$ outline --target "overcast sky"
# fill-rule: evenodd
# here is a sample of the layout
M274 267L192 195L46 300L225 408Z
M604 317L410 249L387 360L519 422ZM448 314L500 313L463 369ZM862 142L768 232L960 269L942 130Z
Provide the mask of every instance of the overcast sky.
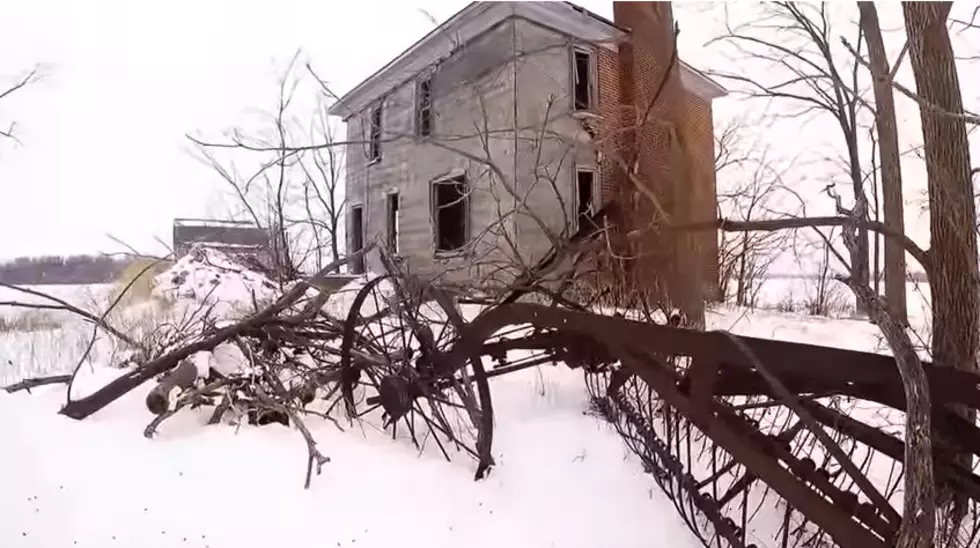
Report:
M6 3L0 27L0 78L10 78L37 62L44 64L44 81L0 104L0 125L16 119L22 145L0 142L0 259L21 255L81 253L120 250L106 235L111 234L144 251L161 252L154 236L169 242L172 218L220 215L227 211L222 182L188 153L184 133L200 132L216 136L225 129L246 124L250 110L271 108L275 100L277 75L298 47L335 90L342 94L429 31L433 25L425 12L441 22L467 4L463 1L431 1L426 3L223 0L196 1L184 0L150 4L128 0L27 0ZM681 27L681 56L701 69L726 61L716 51L700 47L719 31L718 10L709 14L684 6L675 13ZM812 124L804 131L766 137L800 149L815 132ZM724 99L715 106L721 120L744 108L734 99ZM602 15L612 17L612 2L595 0L579 3Z

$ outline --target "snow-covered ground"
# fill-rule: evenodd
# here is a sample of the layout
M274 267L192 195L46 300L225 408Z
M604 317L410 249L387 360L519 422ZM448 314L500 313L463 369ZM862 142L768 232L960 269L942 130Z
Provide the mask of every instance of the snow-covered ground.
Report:
M141 435L150 418L143 403L149 385L137 389L90 418L78 422L56 414L66 397L63 385L12 394L0 393L0 452L0 547L162 547L375 546L680 547L699 546L654 482L607 424L587 414L587 397L580 374L552 366L497 379L493 384L496 424L494 455L497 465L486 480L473 482L474 462L462 454L449 463L436 451L419 452L405 439L394 440L371 421L339 429L329 421L306 420L322 452L331 458L308 491L303 489L307 451L301 436L285 426L206 426L208 413L185 410L166 422L152 440ZM67 320L59 330L0 334L0 357L7 366L0 370L0 386L27 376L67 372L79 361L92 327ZM105 384L120 372L103 366L112 358L112 346L102 339L72 390L76 398ZM195 296L222 295L237 280L222 267L189 273L187 280L208 290ZM159 289L178 299L189 283L174 284L161 275Z
M492 387L496 420L494 455L497 465L486 481L472 481L474 463L463 455L448 464L436 450L420 453L405 439L393 440L372 421L339 429L330 421L306 420L322 452L332 458L307 491L302 488L307 451L301 435L283 426L205 426L210 411L183 411L166 422L152 441L141 435L150 418L143 403L149 387L144 385L90 418L77 422L56 414L65 399L65 387L55 386L9 395L0 392L0 452L0 547L251 547L315 545L356 547L399 546L646 547L682 548L698 546L671 504L609 425L586 413L587 397L580 373L552 366L495 378ZM709 314L709 326L748 335L863 350L884 351L876 329L865 322L723 307ZM0 333L0 386L25 377L71 371L88 346L92 326L67 318L59 329ZM244 281L233 266L214 259L205 266L179 263L157 279L161 298L168 301L195 300L222 304L225 314L242 313L275 295L270 285L255 275ZM115 358L116 346L103 336L93 348L74 389L76 398L104 384L120 373L104 366ZM109 294L105 286L57 295L81 305ZM326 309L341 315L351 296L332 299ZM119 312L117 321L132 319Z
M302 487L307 452L299 434L277 425L257 427L204 426L207 415L182 412L167 422L152 441L141 436L149 417L143 405L144 390L138 390L81 423L55 414L64 399L64 388L56 387L0 397L0 440L4 440L0 481L0 547L219 547L320 546L371 547L407 546L646 547L698 547L662 493L607 426L582 413L587 403L579 375L553 368L539 374L531 372L499 380L493 387L497 403L496 467L487 480L473 482L473 462L463 456L449 463L434 453L420 456L406 440L396 441L367 425L340 432L329 422L308 421L322 451L332 459L307 492Z

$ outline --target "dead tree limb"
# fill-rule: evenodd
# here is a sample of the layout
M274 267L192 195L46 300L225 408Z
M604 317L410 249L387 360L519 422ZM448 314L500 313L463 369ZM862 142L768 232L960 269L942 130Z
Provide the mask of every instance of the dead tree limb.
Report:
M3 390L8 393L12 393L24 390L30 391L31 389L42 386L57 384L65 384L69 382L71 375L56 375L58 376L39 377L26 379L16 383L3 387Z
M0 306L6 306L26 308L41 308L54 310L59 309L64 310L79 316L91 323L103 329L103 330L135 348L142 348L137 342L125 334L112 327L106 320L79 308L63 300L40 291L22 287L11 284L0 282L0 286L15 291L48 300L57 304L57 307L50 305L38 305L26 303L21 303L12 301L0 302Z
M0 92L0 100L4 99L24 88L31 83L35 81L39 78L39 67L35 66L23 76L19 78L11 85ZM14 131L16 123L12 121L7 129L0 129L0 137L11 139L17 141Z
M138 368L117 378L102 388L88 396L75 400L70 399L59 413L79 421L100 410L153 377L171 370L183 360L198 352L211 350L219 344L249 329L254 328L277 316L302 297L310 287L322 282L323 278L340 264L369 250L370 245L349 257L328 265L308 280L299 282L271 305L238 323L216 330L195 342L183 346L147 362Z
M804 228L844 226L850 224L854 224L900 242L907 252L922 264L927 270L931 262L929 253L920 247L906 235L891 229L883 223L862 219L857 222L844 216L818 216L816 217L805 217L748 221L734 221L722 219L683 225L675 225L669 228L676 230L720 230L728 232L771 231Z
M162 415L173 410L170 405L170 398L174 390L189 388L197 378L198 372L196 365L189 360L185 359L172 371L166 375L146 397L146 405L148 410L155 415Z

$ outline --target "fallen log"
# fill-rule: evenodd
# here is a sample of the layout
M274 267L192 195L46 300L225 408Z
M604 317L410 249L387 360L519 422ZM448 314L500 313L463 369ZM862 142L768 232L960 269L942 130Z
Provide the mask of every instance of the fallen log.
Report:
M217 330L197 341L178 348L145 363L141 366L115 379L97 391L83 398L69 401L59 412L64 415L77 420L81 420L98 411L150 379L168 372L185 359L198 352L212 350L219 344L239 335L244 331L261 326L278 315L302 297L308 288L319 283L329 273L349 260L365 253L371 248L369 246L348 257L332 262L308 279L297 284L268 307L237 323Z
M173 391L179 389L186 389L193 385L198 376L198 368L189 359L185 359L172 371L163 378L148 394L145 402L148 410L155 415L162 415L172 410L170 406L170 398Z
M58 375L45 377L29 378L13 384L3 387L3 390L8 393L12 393L23 390L29 391L33 388L47 385L58 384L67 384L70 380L72 375Z

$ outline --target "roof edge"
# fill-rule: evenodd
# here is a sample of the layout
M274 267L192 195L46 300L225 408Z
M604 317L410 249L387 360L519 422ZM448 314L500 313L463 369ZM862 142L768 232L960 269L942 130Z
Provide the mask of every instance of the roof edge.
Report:
M327 111L329 115L341 117L346 121L357 112L352 107L352 103L359 103L359 96L380 80L384 80L394 68L409 60L438 36L450 28L466 24L488 11L510 3L473 1L437 26L391 60L363 80L329 106ZM628 33L629 31L610 20L571 2L534 2L512 12L510 16L531 15L531 20L536 16L544 16L550 19L556 17L563 19L572 10L606 26L615 33ZM699 70L679 59L683 86L708 101L728 95L728 90L723 86ZM611 49L616 46L607 44Z
M486 2L473 1L442 23L438 25L410 46L373 73L364 79L353 88L335 101L328 109L328 114L332 116L342 116L346 118L355 113L342 112L349 101L377 78L410 56L445 28L453 25L474 15L478 7ZM485 10L491 6L484 6Z

